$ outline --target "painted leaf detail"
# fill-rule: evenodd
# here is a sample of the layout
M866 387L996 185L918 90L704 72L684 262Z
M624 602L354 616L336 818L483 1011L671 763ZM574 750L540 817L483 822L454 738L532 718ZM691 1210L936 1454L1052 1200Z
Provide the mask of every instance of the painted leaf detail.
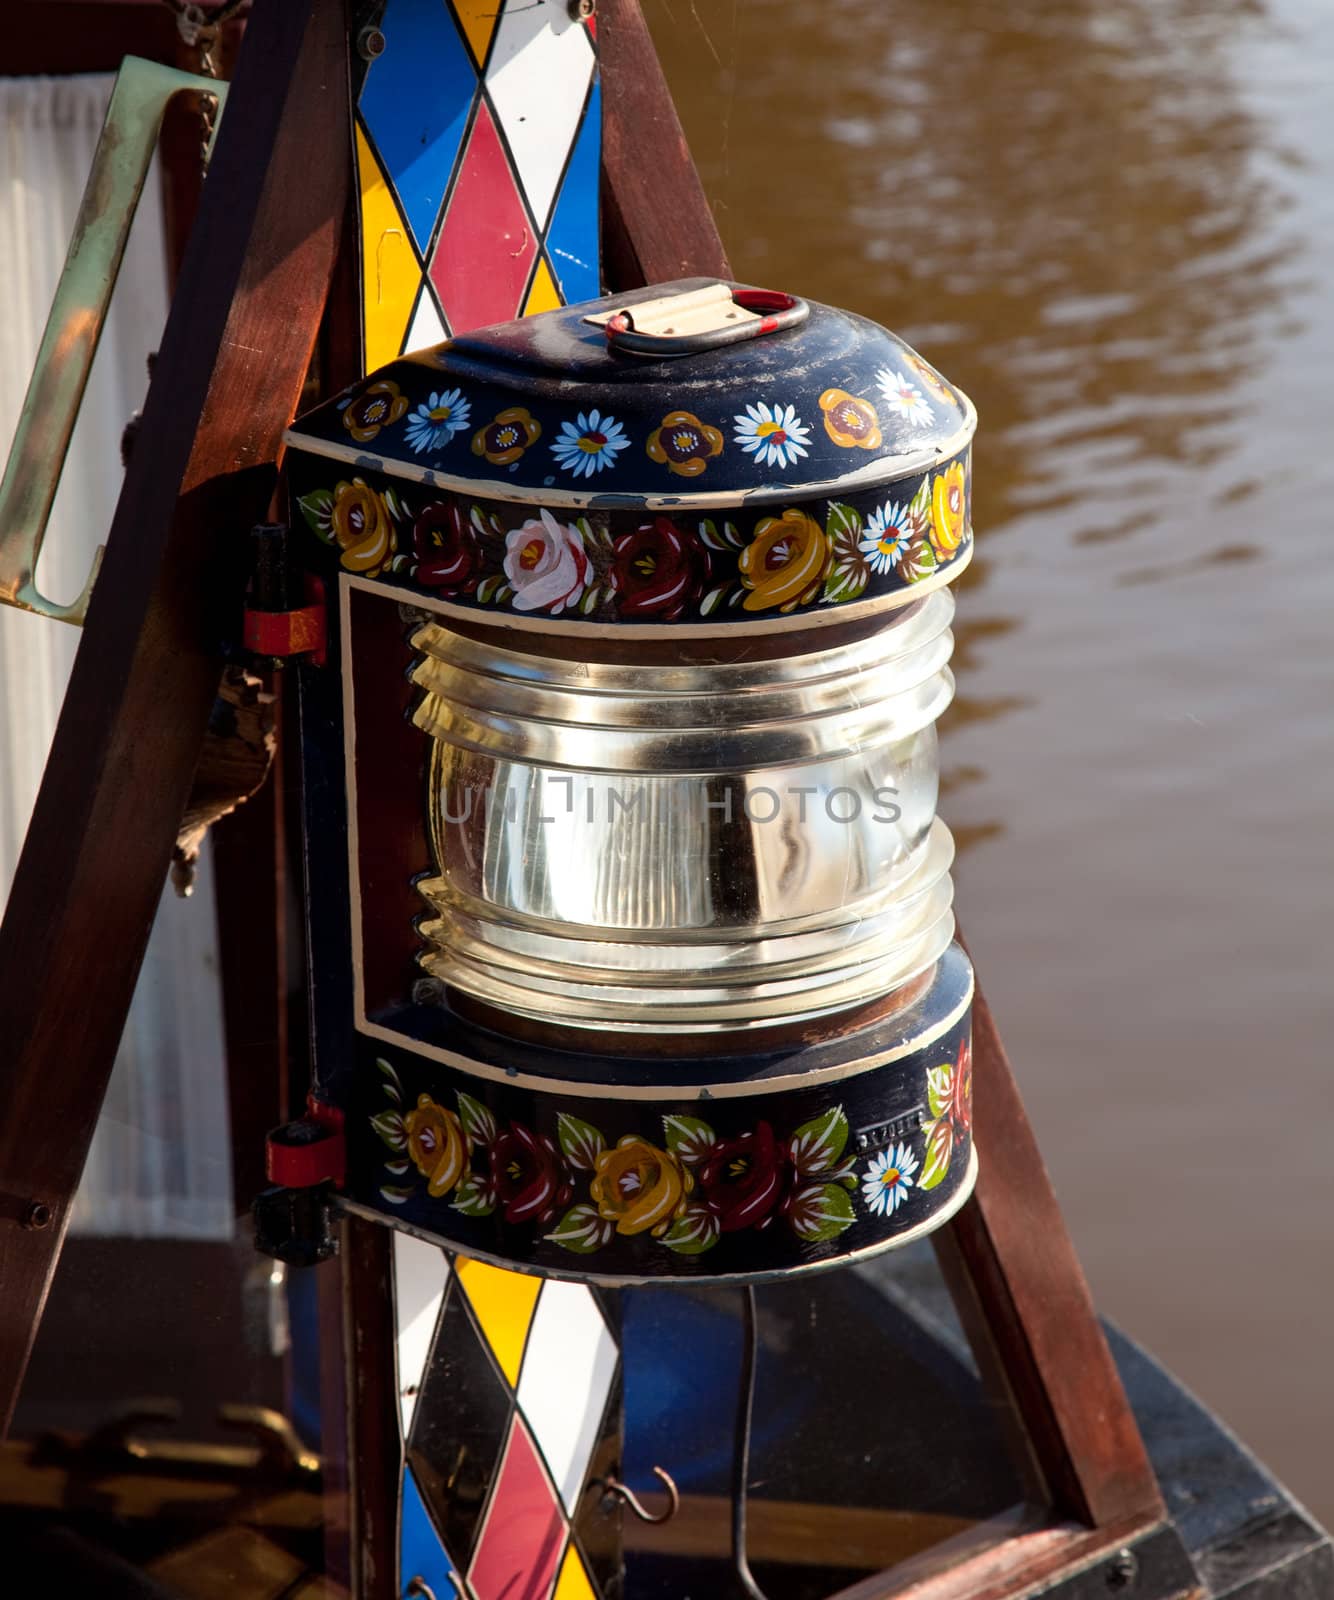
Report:
M797 1191L790 1202L789 1219L792 1228L799 1238L809 1242L825 1241L836 1238L857 1219L852 1200L846 1189L835 1182L806 1186Z
M717 1135L709 1125L700 1119L683 1115L668 1115L663 1118L664 1133L669 1150L687 1164L697 1164L705 1159L717 1141Z
M835 560L825 581L822 597L822 603L838 604L858 598L864 591L869 580L869 568L864 560L859 557L856 565L842 564Z
M544 1237L575 1254L591 1254L609 1242L614 1232L614 1224L602 1218L592 1206L580 1203L568 1210L555 1230Z
M925 520L928 516L930 501L930 482L929 477L923 479L908 508L910 515Z
M452 1208L467 1216L482 1217L490 1215L496 1208L496 1198L476 1174L468 1173L459 1182L454 1192Z
M502 574L492 574L480 582L476 591L477 599L482 603L489 603L497 597L499 591L504 584L504 578Z
M602 1133L592 1125L563 1111L559 1116L557 1130L560 1147L570 1164L579 1170L591 1171L595 1169L597 1156L606 1149L606 1141Z
M857 598L865 589L869 580L869 567L858 546L864 527L862 515L855 508L839 502L830 502L826 531L832 554L832 560L822 593L822 603L840 603Z
M720 1228L717 1218L703 1205L688 1206L680 1217L676 1218L661 1240L662 1244L679 1254L698 1255L713 1247L720 1237Z
M737 550L741 549L745 543L735 525L729 521L724 521L721 527L711 519L703 519L698 525L701 540L709 548L716 551Z
M411 1163L407 1161L394 1161L385 1163L385 1170L389 1173L395 1176L401 1176L409 1172Z
M494 1142L499 1132L495 1117L487 1107L460 1090L457 1094L458 1109L465 1135L471 1147L487 1146Z
M924 1131L926 1139L926 1153L922 1171L917 1181L918 1189L925 1191L933 1189L941 1183L948 1172L953 1142L952 1133L948 1119L942 1116L926 1124Z
M729 585L723 584L712 589L706 593L700 603L700 611L702 616L709 616L715 611L728 592Z
M385 1058L377 1058L375 1064L377 1069L392 1087L402 1093L402 1083L394 1067Z
M320 489L298 499L298 505L305 520L309 526L319 537L327 542L331 542L333 537L332 516L334 496L331 490Z
M831 502L826 527L835 555L850 549L855 550L861 537L864 525L861 513L853 507L839 502Z
M945 1065L940 1067L929 1069L927 1073L927 1094L930 1112L933 1118L938 1118L946 1115L950 1104L952 1084L952 1065Z
M809 1176L830 1172L837 1164L846 1145L849 1133L848 1121L841 1106L833 1106L821 1116L800 1126L792 1135L789 1146L794 1164L799 1174Z
M380 1138L391 1150L400 1151L407 1147L407 1136L402 1118L397 1111L384 1111L371 1118L371 1124Z
M392 1205L403 1205L413 1194L413 1188L386 1185L381 1187L380 1192L381 1196Z
M410 520L410 516L399 494L393 486L389 484L382 492L382 499L392 519L397 522Z

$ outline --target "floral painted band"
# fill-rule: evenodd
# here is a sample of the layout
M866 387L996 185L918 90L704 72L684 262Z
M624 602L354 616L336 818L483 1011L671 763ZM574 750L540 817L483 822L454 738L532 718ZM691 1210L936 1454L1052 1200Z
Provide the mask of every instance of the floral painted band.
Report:
M360 1106L348 1122L352 1197L466 1252L563 1276L613 1280L716 1277L783 1272L877 1251L922 1230L961 1201L972 1176L972 1073L969 1011L922 1049L831 1084L766 1096L669 1102L557 1097L518 1091L362 1039Z
M343 570L469 609L598 624L740 622L890 598L929 579L945 582L971 551L969 448L928 471L875 489L834 497L711 512L591 508L578 512L483 499L410 483L370 471L335 479L327 462L307 458L293 466L299 514ZM694 461L714 446L708 433L682 424L665 430L660 448ZM502 453L524 434L522 416L500 422L487 441ZM847 428L858 426L855 415L838 413Z

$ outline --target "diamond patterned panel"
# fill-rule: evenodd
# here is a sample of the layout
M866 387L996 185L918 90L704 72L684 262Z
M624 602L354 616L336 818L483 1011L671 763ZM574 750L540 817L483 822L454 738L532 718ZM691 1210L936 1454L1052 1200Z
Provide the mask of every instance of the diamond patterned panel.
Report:
M497 1362L511 1385L517 1384L525 1346L542 1283L540 1278L508 1271L476 1260L459 1259L458 1272L484 1337L488 1342Z
M448 336L429 284L423 283L403 347L406 353L431 347L444 341Z
M564 303L571 304L598 296L601 289L598 261L600 164L601 160L601 85L594 81L578 136L565 173L547 234L547 252L556 273Z
M554 1489L521 1418L514 1418L505 1457L468 1576L477 1600L548 1600L567 1532Z
M591 1292L582 1285L553 1281L545 1283L529 1335L517 1393L519 1406L543 1454L568 1515L574 1514L618 1365L618 1349Z
M429 270L452 330L456 333L517 317L537 249L536 237L490 113L484 101L479 108Z
M364 329L367 362L370 370L397 356L421 278L421 268L391 189L359 125L356 127L356 149L361 201Z
M415 1577L424 1580L439 1600L444 1600L455 1592L449 1576L452 1564L441 1543L410 1470L403 1473L400 1518L400 1560L401 1586L405 1591Z
M545 258L539 258L523 309L523 315L527 316L559 307L563 302L558 288Z
M369 65L359 101L359 111L399 198L420 252L425 255L463 136L477 85L477 70L443 0L389 0L380 26L386 40L384 52Z
M435 1345L423 1382L407 1444L407 1459L447 1550L459 1561L465 1561L473 1545L500 1462L512 1411L512 1397L478 1333L455 1281L448 1294Z
M571 1542L562 1561L553 1600L597 1600L597 1596L576 1546Z
M587 29L571 18L564 0L540 0L536 3L508 6L502 15L486 71L486 86L513 157L516 169L539 227L544 229L579 122L596 58Z
M452 0L455 16L468 41L479 68L485 63L487 52L505 0Z
M433 1346L440 1309L450 1270L445 1252L439 1247L397 1231L393 1238L397 1360L402 1430L405 1437L409 1434L426 1362Z
M619 1594L621 1589L623 1568L622 1527L624 1516L618 1512L609 1514L598 1491L581 1493L572 1526L588 1574L598 1595ZM623 1385L619 1362L607 1407L585 1477L585 1486L597 1479L620 1473L623 1466Z

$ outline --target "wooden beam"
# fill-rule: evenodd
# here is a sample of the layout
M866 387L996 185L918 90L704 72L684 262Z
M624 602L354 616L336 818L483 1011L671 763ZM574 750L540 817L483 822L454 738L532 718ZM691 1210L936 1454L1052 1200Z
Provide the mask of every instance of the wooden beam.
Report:
M0 1425L8 1426L120 1035L218 682L223 640L237 634L251 524L264 516L272 495L283 428L296 407L333 266L349 179L344 9L341 0L266 0L255 9L166 330L94 596L0 932L0 1029L8 1071L6 1114L0 1126Z
M603 271L607 286L615 291L695 275L731 278L727 258L638 0L601 0L598 11L598 39L603 87Z
M347 1450L351 1516L352 1587L357 1600L397 1600L399 1493L404 1447L400 1436L393 1273L393 1229L355 1216L344 1218L340 1250L345 1299L345 1350L349 1402Z
M1092 1527L1159 1519L1165 1514L1155 1477L1063 1219L989 1005L979 985L973 1015L974 1125L979 1155L979 1177L974 1195L947 1228L933 1238L965 1322L984 1325L1058 1512Z

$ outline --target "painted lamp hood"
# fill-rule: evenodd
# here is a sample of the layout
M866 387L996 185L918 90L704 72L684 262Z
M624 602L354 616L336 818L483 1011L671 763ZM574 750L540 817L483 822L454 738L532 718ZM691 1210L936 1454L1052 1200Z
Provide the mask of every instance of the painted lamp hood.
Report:
M287 434L292 507L323 549L309 555L323 569L383 583L457 621L588 637L714 637L721 628L765 632L871 621L954 581L971 558L971 403L893 334L864 318L785 294L690 278L482 329L395 361L301 419Z
M555 505L666 507L688 503L713 506L835 493L892 481L959 454L972 437L976 418L970 401L893 333L855 314L794 297L698 278L637 290L472 332L394 361L299 420L286 436L293 447L355 467L443 489ZM680 333L677 327L706 324L713 318L716 332Z

